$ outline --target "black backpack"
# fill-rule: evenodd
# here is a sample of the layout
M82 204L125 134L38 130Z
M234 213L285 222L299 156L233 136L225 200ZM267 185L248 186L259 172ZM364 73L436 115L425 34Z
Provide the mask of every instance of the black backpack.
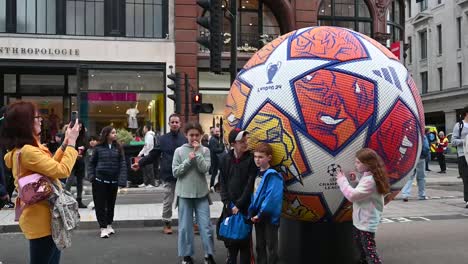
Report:
M458 123L459 125L459 137L461 140L462 129L463 131L464 124L463 120Z

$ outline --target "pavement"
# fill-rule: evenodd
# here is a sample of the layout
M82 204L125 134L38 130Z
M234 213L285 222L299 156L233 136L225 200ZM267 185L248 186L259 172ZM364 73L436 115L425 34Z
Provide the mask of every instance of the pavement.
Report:
M443 174L436 173L440 169L436 162L431 162L430 167L432 171L427 173L426 182L426 194L432 199L420 201L416 197L417 187L412 189L412 196L408 202L403 202L401 195L397 196L395 200L386 205L382 222L386 223L420 221L424 221L432 219L455 219L468 217L468 209L464 208L462 188L462 181L458 177L458 170L456 164L448 163L447 173ZM154 188L124 188L119 191L114 217L114 226L118 228L128 228L153 227L162 226L163 223L161 218L162 206L161 202L151 202L152 199L145 198L145 202L138 202L133 203L119 204L119 199L123 200L138 195L145 197L157 196L161 197L164 190L161 186ZM14 221L14 210L4 210L3 208L0 212L0 233L20 232L18 223ZM81 221L79 229L98 229L98 227L94 210L85 208L87 209L80 209ZM221 213L222 207L218 194L213 194L214 199L213 203L210 207L212 219L216 219ZM173 210L173 224L177 226L177 210ZM85 194L89 199L90 189L90 185L85 185Z

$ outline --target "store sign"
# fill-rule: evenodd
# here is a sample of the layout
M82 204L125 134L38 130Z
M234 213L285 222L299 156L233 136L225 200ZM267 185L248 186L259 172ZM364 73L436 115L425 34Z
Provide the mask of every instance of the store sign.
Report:
M0 47L0 55L28 55L51 56L49 55L56 56L80 56L80 50L78 49L70 49L48 48L28 48L8 47Z
M403 41L399 41L391 43L390 48L391 52L402 62L404 61L403 58L404 51L403 50Z

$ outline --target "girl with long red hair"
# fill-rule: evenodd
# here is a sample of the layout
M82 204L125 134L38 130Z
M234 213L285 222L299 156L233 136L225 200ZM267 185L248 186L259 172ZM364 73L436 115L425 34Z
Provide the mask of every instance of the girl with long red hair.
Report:
M343 172L338 172L337 177L337 182L343 194L349 201L353 203L353 227L354 225L353 235L360 252L360 263L382 263L376 249L375 234L383 212L384 202L384 196L390 191L390 187L387 176L384 163L380 156L374 150L367 148L363 148L356 153L355 167L359 174L358 181L357 187L353 188ZM351 180L354 181L356 176L351 174Z

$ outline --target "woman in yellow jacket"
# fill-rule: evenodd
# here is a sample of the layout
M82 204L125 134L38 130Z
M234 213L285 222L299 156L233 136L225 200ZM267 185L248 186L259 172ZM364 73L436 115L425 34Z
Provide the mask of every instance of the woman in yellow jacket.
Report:
M8 106L5 116L2 130L0 136L0 141L1 145L10 151L4 157L6 166L12 169L16 188L18 188L18 179L22 177L35 173L41 174L58 183L60 178L65 178L69 176L76 160L77 156L77 152L74 147L79 131L79 125L68 129L63 144L57 151L53 157L49 150L39 142L42 118L39 113L37 107L33 104L29 102L18 101ZM51 236L51 215L49 201L45 200L25 207L19 219L19 224L22 231L25 236L29 241L30 249L30 264L56 264L60 262L60 252L57 248ZM18 172L17 155L17 151L21 151L19 162L19 170ZM20 201L16 201L18 206Z

